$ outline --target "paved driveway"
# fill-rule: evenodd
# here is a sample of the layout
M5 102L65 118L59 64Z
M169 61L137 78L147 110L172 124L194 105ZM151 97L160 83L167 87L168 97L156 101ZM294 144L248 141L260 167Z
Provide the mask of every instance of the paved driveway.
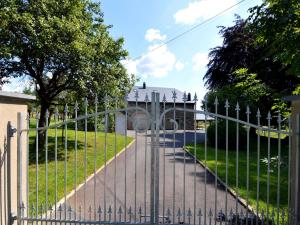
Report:
M86 186L82 186L77 192L77 213L79 205L81 205L82 217L94 219L94 211L89 211L89 206L101 206L101 211L112 212L105 215L107 219L124 221L126 207L126 220L139 221L149 220L148 216L150 213L150 144L151 138L149 134L137 134L135 143L121 154L104 169L96 175L96 187L94 196L94 179L91 179ZM218 213L220 209L225 210L225 199L226 193L223 187L219 183L217 189L215 187L215 181L213 176L207 174L206 197L205 196L205 169L197 163L195 164L193 158L184 152L182 148L185 135L186 143L194 143L194 137L198 143L204 142L204 133L198 130L196 134L192 131L188 131L185 133L178 131L175 136L169 134L164 136L160 134L160 192L159 196L160 214L166 216L170 212L170 219L172 223L183 222L183 210L185 207L185 222L188 223L189 219L193 222L199 223L200 218L204 223L204 217L193 217L201 209L204 215L206 204L206 223L209 224L209 209L214 215L216 207ZM236 205L236 199L228 193L228 213L231 208L235 212ZM74 195L67 201L71 206L75 206ZM128 131L128 135L135 136L135 132ZM189 217L187 212L190 208L192 216ZM239 211L244 208L238 204ZM175 183L174 180L174 166L175 168ZM217 199L215 198L216 190L217 190ZM214 218L212 218L212 224L214 224ZM99 214L103 218L104 214ZM180 214L177 213L180 208ZM129 212L131 207L132 213Z

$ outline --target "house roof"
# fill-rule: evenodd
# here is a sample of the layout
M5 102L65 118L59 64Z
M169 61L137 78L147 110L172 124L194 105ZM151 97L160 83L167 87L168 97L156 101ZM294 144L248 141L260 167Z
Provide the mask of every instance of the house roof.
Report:
M32 101L37 99L36 98L35 96L19 93L11 92L0 91L0 99L4 99L8 100L10 99L14 100L13 99L26 102L28 101Z
M138 95L137 103L138 102L145 102L146 96L147 94L150 103L151 99L152 92L156 92L160 93L160 100L162 103L164 95L166 98L166 102L168 103L172 103L174 102L173 95L174 90L176 94L176 103L183 103L184 92L181 91L177 89L172 88L158 87L148 87L143 88L143 86L134 86L130 93L128 95L128 102L136 102L136 91ZM193 97L192 95L191 100L192 101L187 101L187 103L192 104L194 104Z

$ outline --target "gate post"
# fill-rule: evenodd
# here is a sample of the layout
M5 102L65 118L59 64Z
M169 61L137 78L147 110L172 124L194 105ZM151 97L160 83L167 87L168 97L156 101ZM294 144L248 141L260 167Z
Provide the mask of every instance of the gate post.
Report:
M299 191L300 185L300 165L299 167L300 159L300 96L291 96L284 99L291 102L291 131L292 129L291 136L291 147L290 170L290 202L289 208L293 215L289 222L296 225L300 225L300 195Z
M15 217L15 216L12 211L12 186L11 177L12 179L11 172L11 150L12 152L11 145L11 139L16 131L16 129L12 127L11 123L12 122L8 121L7 126L7 147L6 145L7 151L7 191L6 196L7 194L7 219L8 225L12 225L14 223Z
M22 159L23 161L22 152L22 130L23 118L21 113L20 112L16 115L18 116L17 119L17 224L20 225L21 225L21 221L22 211L23 210L22 205Z
M151 105L151 175L150 198L150 223L153 224L158 224L159 222L159 128L160 106L160 102L159 93L152 92Z

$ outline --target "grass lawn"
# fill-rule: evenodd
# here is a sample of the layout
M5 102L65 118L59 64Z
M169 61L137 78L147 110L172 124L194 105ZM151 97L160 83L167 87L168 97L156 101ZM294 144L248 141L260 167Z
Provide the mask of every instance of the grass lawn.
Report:
M239 167L238 178L239 185L237 190L236 185L236 150L229 150L228 155L228 183L231 188L238 192L241 197L245 199L247 198L247 188L246 184L247 180L247 151L239 151L238 165ZM277 165L278 147L278 140L271 138L271 148L270 146L271 156L270 183L269 206L270 213L269 215L271 218L272 210L274 209L276 215L277 211L277 183L278 169ZM267 172L267 156L268 158L267 149L267 138L261 136L260 165L260 180L259 203L259 210L264 209L266 216L267 202L267 181L268 177ZM256 137L250 140L249 169L250 172L249 177L249 205L254 209L256 209L257 175L257 154L258 156L257 147L257 142ZM288 146L282 144L281 151L280 191L280 210L287 210L288 190ZM218 177L225 182L226 172L226 151L223 149L218 149ZM215 148L208 146L207 149L207 166L213 171L215 171ZM205 148L203 143L196 146L196 151L197 159L205 163ZM190 153L194 154L194 145L190 145L186 147ZM276 221L276 216L275 217L275 223Z
M48 195L46 192L46 176L45 150L39 150L38 179L38 195L39 205L45 203L46 199L46 193L48 196L48 204L55 204L55 129L49 129L48 136ZM104 153L105 133L101 132L97 133L96 141L97 145L96 157L94 157L94 149L95 133L91 131L92 132L87 132L87 178L94 172L94 158L96 161L96 170L104 164ZM68 194L74 187L75 175L75 130L68 130L67 138L68 142L67 153L67 161L66 165L67 169L66 189ZM57 190L57 200L59 201L64 195L64 184L65 180L64 177L65 153L64 142L62 138L62 130L58 129L58 135L57 142L58 146L57 151L57 183L58 181ZM29 202L30 206L36 203L36 198L37 194L36 189L36 173L35 140L35 131L30 131L30 139L29 180ZM130 137L127 137L127 142L125 141L125 137L120 135L116 135L113 133L107 133L106 149L107 153L107 160L111 159L114 155L116 144L116 152L118 152L134 139ZM84 180L84 160L85 156L84 145L84 131L78 131L77 158L77 185L81 184Z

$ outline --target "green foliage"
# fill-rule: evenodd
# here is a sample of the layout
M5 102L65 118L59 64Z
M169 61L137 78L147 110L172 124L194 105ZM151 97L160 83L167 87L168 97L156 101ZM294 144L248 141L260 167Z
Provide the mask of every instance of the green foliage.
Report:
M100 9L100 5L89 0L68 0L64 1L48 0L27 1L23 0L2 0L0 4L0 79L22 76L27 76L34 84L37 95L41 105L41 116L40 125L44 125L44 113L57 100L60 104L61 99L70 99L86 97L90 99L97 93L99 98L104 97L106 94L113 97L123 95L132 85L133 79L128 76L121 62L127 56L127 52L122 48L124 41L121 37L115 40L109 35L109 27L103 23L103 14Z
M218 148L225 149L226 149L226 122L227 121L218 119L217 124L218 145ZM236 149L236 144L237 126L235 122L229 121L228 122L228 148L234 150ZM207 131L208 144L212 147L215 147L216 134L215 130L216 126L216 122L214 120L208 128ZM243 125L239 124L239 150L245 150L246 148L246 140L247 136L246 135L246 131Z
M226 109L224 106L227 99L230 105L229 110L229 116L234 117L236 116L236 105L238 102L241 110L239 118L246 121L246 107L249 106L251 112L250 117L250 122L256 123L257 120L256 115L257 109L259 108L264 118L266 118L266 115L271 106L269 99L270 97L270 91L268 87L257 78L256 74L248 73L248 69L241 69L234 72L236 79L236 83L234 84L228 85L221 88L210 91L206 94L207 106L209 112L215 112L215 98L217 97L220 104L218 108L218 114L225 115Z
M265 56L277 58L284 64L290 66L290 70L294 75L300 76L300 7L299 0L265 0L262 5L250 9L251 16L248 19L251 25L251 28L255 34L255 37L257 45L264 45L268 47L265 52Z
M297 68L299 69L299 61L298 56L300 39L298 33L292 32L290 36L286 32L290 29L299 29L299 17L294 16L299 12L299 4L297 0L286 1L282 0L277 0L268 5L267 4L251 9L251 16L246 20L242 20L238 16L233 27L221 27L220 33L223 38L223 45L212 49L209 54L210 58L207 71L204 77L207 87L212 91L207 95L213 95L222 98L223 93L235 103L237 99L242 105L245 100L247 104L256 106L255 111L259 106L262 114L266 114L271 108L275 111L279 110L284 116L289 115L288 104L283 102L282 98L291 94L300 84L300 78ZM248 72L243 71L241 68L247 68ZM280 20L287 26L280 25ZM249 80L241 74L249 76ZM288 60L286 57L290 56L292 59ZM262 95L265 91L266 96ZM289 10L289 4L292 4ZM245 83L241 78L245 80L246 84Z

